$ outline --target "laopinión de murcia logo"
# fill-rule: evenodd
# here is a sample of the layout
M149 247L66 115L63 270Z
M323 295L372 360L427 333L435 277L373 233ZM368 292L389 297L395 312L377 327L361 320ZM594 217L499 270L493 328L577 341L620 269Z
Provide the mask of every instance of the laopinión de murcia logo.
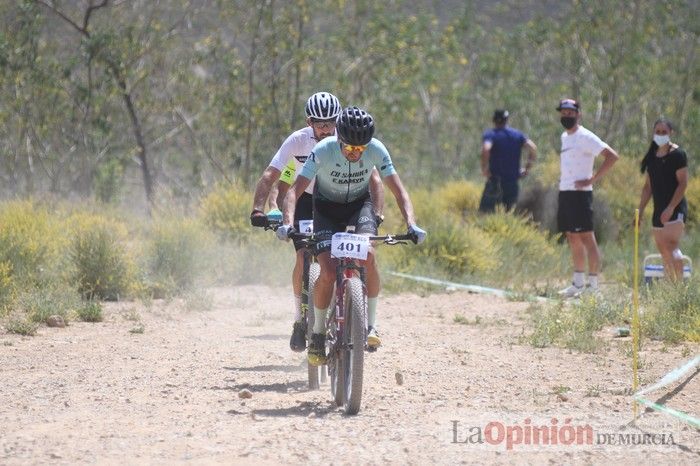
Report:
M451 421L451 443L483 448L509 451L518 449L549 448L601 448L613 446L620 447L659 447L676 445L672 432L659 432L623 431L613 428L607 429L595 428L588 423L574 422L572 418L550 418L544 422L535 422L530 418L526 418L521 422L511 423L495 420L482 423L469 423L456 420Z

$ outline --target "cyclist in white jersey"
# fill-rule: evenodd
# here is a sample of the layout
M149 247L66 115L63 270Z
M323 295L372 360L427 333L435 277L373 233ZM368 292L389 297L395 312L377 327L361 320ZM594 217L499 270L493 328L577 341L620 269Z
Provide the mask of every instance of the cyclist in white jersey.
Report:
M254 196L253 209L250 216L252 226L265 226L267 221L263 208L271 190L292 160L298 173L317 142L335 134L335 120L341 110L340 102L333 94L326 92L318 92L308 98L305 108L307 126L294 132L286 138L257 183ZM299 352L306 350L306 339L301 319L301 296L303 265L303 244L295 241L296 259L292 275L295 306L295 315L292 334L289 347L294 351ZM310 220L312 215L313 180L298 200L294 224L298 226L299 220ZM376 214L380 216L383 205L383 189L378 172L374 176L372 194L376 200Z
M321 269L314 293L314 305L315 319L308 355L311 364L320 365L325 362L325 320L330 303L335 275L334 261L330 257L330 239L333 233L344 231L347 226L354 226L356 234L377 235L377 222L372 213L373 208L369 190L371 173L376 168L395 197L408 227L408 232L415 235L419 243L425 239L426 232L416 225L412 203L395 169L386 147L378 140L373 138L375 126L372 116L365 111L356 107L349 107L344 109L338 117L336 125L337 136L327 138L317 144L283 201L283 225L276 231L279 239L287 239L289 232L293 230L292 222L295 215L296 202L315 177L316 183L313 196L314 204L314 234L320 241L318 259ZM369 256L363 263L367 273L368 346L375 348L382 344L376 329L376 308L380 285L374 250L370 248Z

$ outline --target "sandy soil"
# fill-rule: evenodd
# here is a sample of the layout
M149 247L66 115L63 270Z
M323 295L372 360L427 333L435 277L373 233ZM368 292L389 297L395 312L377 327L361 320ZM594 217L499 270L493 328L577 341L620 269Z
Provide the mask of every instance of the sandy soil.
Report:
M558 348L535 349L519 341L527 326L527 305L468 293L436 294L425 297L406 294L382 298L379 311L384 347L367 357L363 408L357 416L346 416L332 402L327 384L317 391L307 391L304 356L288 350L290 291L286 288L248 287L211 290L212 309L191 311L183 301L155 302L148 308L136 303L107 303L105 322L94 324L76 322L64 329L43 327L31 338L0 334L0 464L105 464L239 463L274 464L314 464L597 463L698 464L700 460L700 432L657 412L645 413L634 427L627 427L622 434L654 434L645 445L601 445L599 439L615 433L632 418L629 339L609 339L608 350L596 355L574 353ZM592 426L594 445L518 445L517 429L499 430L497 426L518 426L524 434L528 426L553 426L555 421L560 426ZM640 376L643 384L650 384L700 350L697 346L664 348L661 344L649 343L644 346ZM700 376L691 377L648 396L700 417ZM490 421L490 443L466 443L481 427L482 441ZM652 445L651 438L661 441L660 434L673 435L673 445ZM512 450L507 449L505 439L497 443L499 432L512 432ZM472 323L465 325L452 322L455 314L462 314ZM249 400L238 397L245 388L253 394Z

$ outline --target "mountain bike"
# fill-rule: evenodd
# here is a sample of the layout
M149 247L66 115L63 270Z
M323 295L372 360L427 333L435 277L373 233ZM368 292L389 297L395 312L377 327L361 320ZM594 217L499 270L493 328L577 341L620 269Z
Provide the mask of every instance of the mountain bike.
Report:
M364 365L364 350L372 351L366 346L367 330L367 293L365 268L357 263L357 260L366 260L371 241L381 241L387 245L406 244L407 239L417 244L417 238L412 234L400 235L370 236L357 235L349 233L337 233L332 236L331 247L331 257L339 260L336 268L335 303L326 322L326 345L327 361L331 382L331 392L337 405L343 406L346 414L358 414L361 405Z
M313 294L315 284L320 274L320 267L316 260L315 246L317 242L314 237L305 232L301 233L294 232L290 235L290 239L299 240L304 244L303 254L304 258L303 263L301 305L301 319L305 332L307 342L311 340L311 335L314 323L315 315L313 311ZM326 366L314 366L307 361L307 365L308 385L310 390L315 390L319 389L321 383L325 382L327 377L327 370ZM276 230L281 224L280 220L268 218L267 223L264 227L265 230Z

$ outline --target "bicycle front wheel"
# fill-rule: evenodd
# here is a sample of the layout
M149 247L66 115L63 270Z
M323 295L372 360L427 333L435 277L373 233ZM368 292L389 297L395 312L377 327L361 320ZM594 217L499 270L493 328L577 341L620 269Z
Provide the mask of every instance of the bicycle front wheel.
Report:
M308 294L308 305L306 314L307 342L310 342L315 319L314 302L314 288L317 280L320 274L320 267L318 263L315 262L310 264L309 269ZM318 367L311 364L307 358L308 385L310 390L315 390L319 389L319 372L325 372L325 366Z
M352 277L346 283L345 290L346 310L347 308L346 325L344 335L345 339L344 352L344 380L345 390L344 409L346 414L357 414L360 408L362 395L364 363L364 353L366 337L366 293L362 281L357 277Z

